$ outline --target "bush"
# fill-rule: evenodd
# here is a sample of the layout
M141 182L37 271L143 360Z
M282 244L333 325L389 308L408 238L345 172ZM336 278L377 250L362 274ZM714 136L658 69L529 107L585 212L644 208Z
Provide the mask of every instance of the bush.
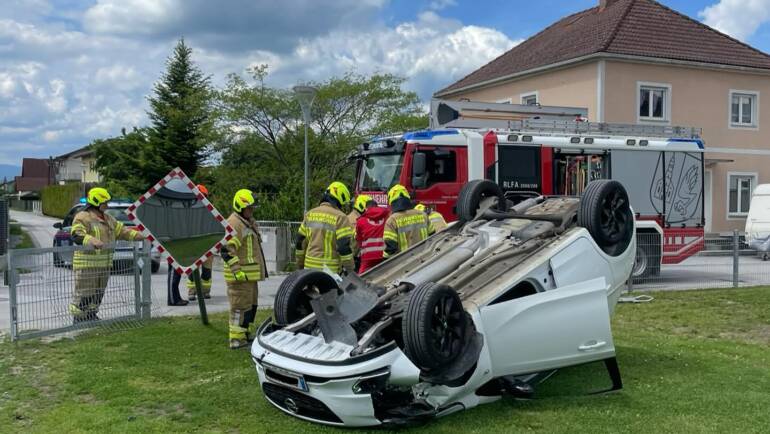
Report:
M55 185L44 187L41 193L42 203L42 209L44 214L53 217L64 218L71 208L80 198L82 194L82 186L78 183L70 183L62 185Z

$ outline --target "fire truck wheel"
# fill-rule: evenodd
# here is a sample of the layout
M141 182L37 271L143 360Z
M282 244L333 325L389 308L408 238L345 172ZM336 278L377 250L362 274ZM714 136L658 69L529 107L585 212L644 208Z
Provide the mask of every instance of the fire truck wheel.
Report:
M444 366L455 360L462 352L466 343L464 339L469 320L464 311L461 300L455 290L446 285L427 282L416 287L412 292L402 320L402 336L407 357L417 366L424 370L429 370Z
M505 211L506 201L502 191L496 183L488 180L474 180L467 183L460 192L457 203L457 214L459 219L465 221L469 221L475 218L484 199L497 197L497 203L496 208L500 211Z
M633 236L634 218L626 190L620 182L613 180L597 180L589 183L581 199L578 215L578 225L586 228L599 246L608 254L612 256L618 256L626 250Z
M321 294L339 288L331 276L321 271L306 269L296 271L286 277L279 287L274 302L274 314L277 325L287 325L302 319L313 312L310 302L311 299Z

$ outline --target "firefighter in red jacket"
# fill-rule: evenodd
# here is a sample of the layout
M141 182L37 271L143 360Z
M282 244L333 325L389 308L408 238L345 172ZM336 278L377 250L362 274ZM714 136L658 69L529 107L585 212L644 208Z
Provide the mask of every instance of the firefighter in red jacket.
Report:
M389 210L385 208L380 208L374 200L370 200L366 202L366 208L362 215L357 219L356 228L356 237L360 250L361 265L358 273L362 273L378 264L383 260L383 253L385 249L385 242L383 238L385 223L389 215Z

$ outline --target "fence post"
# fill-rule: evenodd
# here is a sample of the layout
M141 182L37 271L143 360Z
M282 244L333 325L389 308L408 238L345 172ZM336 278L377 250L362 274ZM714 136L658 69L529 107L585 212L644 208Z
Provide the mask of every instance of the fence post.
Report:
M739 241L738 230L734 230L733 233L733 287L736 288L739 286Z
M141 292L141 318L144 320L149 320L151 315L152 293L151 287L152 275L151 250L151 245L149 241L145 240L143 243L142 252L142 259L144 263L143 271L141 277L142 277Z
M18 320L17 315L18 315L17 308L17 293L16 278L13 266L13 250L9 249L6 256L7 260L7 270L9 293L10 323L11 342L18 340L18 331L17 324Z
M135 316L137 319L141 319L142 296L141 291L142 282L141 277L142 273L147 270L147 265L142 254L144 249L139 250L137 244L133 242L134 286ZM150 266L151 271L151 263Z

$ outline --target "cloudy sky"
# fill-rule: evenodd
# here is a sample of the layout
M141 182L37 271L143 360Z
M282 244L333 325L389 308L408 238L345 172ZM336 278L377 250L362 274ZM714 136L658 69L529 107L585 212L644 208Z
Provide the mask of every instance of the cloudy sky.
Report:
M270 84L287 87L300 80L320 80L352 70L360 73L389 72L408 77L406 87L428 100L432 92L467 74L564 15L594 6L599 0L491 1L487 0L0 0L0 163L20 164L21 157L45 157L62 154L99 138L118 134L122 126L145 125L146 96L164 68L164 62L180 35L194 48L196 62L220 85L229 72L243 73L250 65L268 63ZM703 21L766 52L770 51L770 0L663 0L664 4Z

